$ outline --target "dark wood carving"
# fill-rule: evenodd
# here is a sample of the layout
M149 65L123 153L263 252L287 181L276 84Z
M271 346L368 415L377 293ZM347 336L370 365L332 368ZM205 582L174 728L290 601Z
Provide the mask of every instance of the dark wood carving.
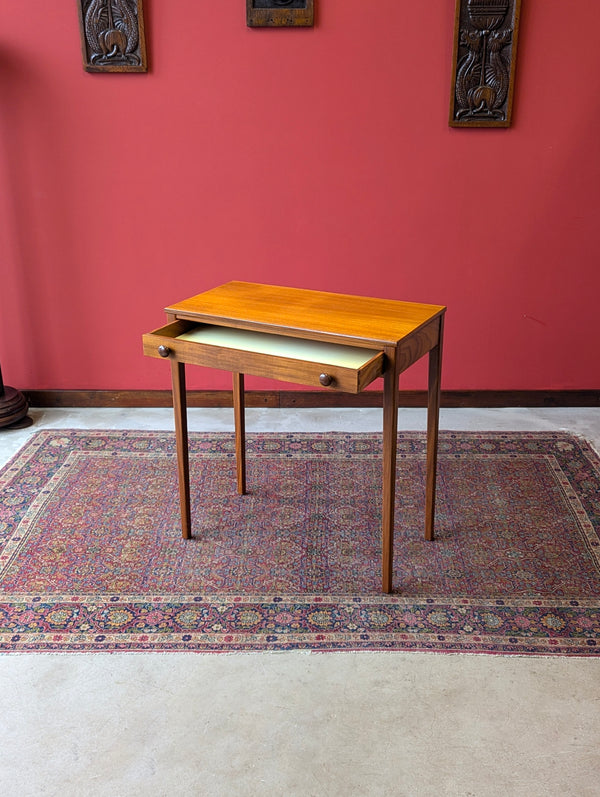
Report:
M142 0L78 0L78 5L84 68L90 72L147 72L147 65Z
M246 0L246 8L247 26L252 27L261 27L268 26L277 27L290 26L294 27L303 26L312 26L314 22L314 0Z
M456 127L509 127L511 120L520 7L521 0L457 0L456 9L450 112L449 125Z

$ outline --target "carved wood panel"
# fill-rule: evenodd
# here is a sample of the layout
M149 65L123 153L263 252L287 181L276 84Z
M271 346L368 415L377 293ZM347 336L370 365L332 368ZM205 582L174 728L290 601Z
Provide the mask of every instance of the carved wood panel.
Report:
M143 0L78 0L78 5L83 59L85 71L96 72L147 72L147 66L143 13Z
M520 7L521 0L457 0L456 11L449 125L456 127L509 127L511 120Z
M294 27L303 26L312 26L314 22L314 0L246 0L246 18L248 27L259 27L270 26L277 27L290 26Z

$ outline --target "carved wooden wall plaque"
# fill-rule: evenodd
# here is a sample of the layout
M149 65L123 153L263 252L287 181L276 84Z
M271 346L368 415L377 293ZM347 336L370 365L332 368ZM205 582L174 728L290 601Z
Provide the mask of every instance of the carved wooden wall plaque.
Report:
M451 94L449 125L456 127L509 127L511 122L519 17L521 0L457 0L456 9Z
M246 13L247 25L251 27L274 26L274 27L291 26L295 27L302 26L312 26L314 22L314 0L246 0Z
M147 67L143 13L143 0L78 0L78 5L84 68L91 72L147 72Z

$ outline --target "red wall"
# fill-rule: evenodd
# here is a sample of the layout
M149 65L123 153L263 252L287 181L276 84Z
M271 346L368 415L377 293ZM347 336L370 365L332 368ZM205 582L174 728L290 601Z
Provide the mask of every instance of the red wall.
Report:
M454 14L454 1L364 0L317 0L317 22L313 29L246 29L243 0L145 2L150 74L90 75L82 69L76 3L30 0L1 5L0 36L0 357L6 382L22 389L151 389L169 386L168 367L142 356L140 334L163 323L163 306L232 278L448 304L444 389L600 389L598 346L600 122L599 0L523 0L513 124L509 130L460 130L447 127ZM198 369L191 380L192 387L229 387L228 375ZM402 380L406 388L424 387L424 368L416 368ZM274 386L257 380L250 387Z

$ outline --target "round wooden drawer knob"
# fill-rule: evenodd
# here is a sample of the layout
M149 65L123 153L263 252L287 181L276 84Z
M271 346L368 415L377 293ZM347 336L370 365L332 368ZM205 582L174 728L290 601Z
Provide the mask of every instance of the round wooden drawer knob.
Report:
M321 385L326 387L331 385L334 381L332 376L328 374L324 373L319 376L319 381Z
M169 356L171 351L168 347L164 345L160 345L158 348L158 352L160 356L165 358Z

